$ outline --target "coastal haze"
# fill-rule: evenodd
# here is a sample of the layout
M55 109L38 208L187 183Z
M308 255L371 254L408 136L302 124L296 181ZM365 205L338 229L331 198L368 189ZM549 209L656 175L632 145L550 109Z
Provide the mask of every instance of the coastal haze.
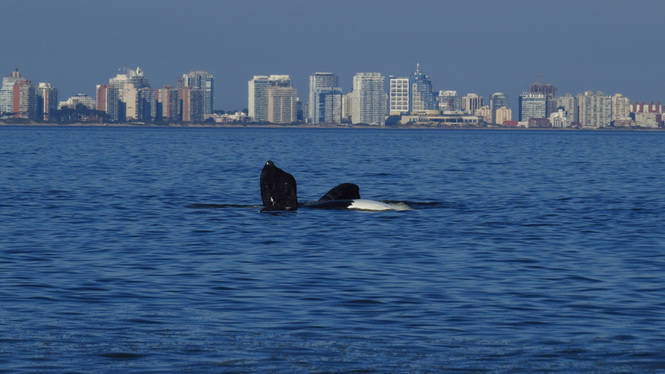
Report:
M233 110L247 108L247 81L256 74L290 74L300 99L306 99L309 75L317 71L336 72L343 91L350 92L354 73L372 71L400 76L410 74L418 61L431 77L436 90L457 90L461 95L471 91L485 97L498 91L507 93L512 109L516 112L518 96L539 76L557 86L560 94L601 90L610 95L619 92L635 101L663 101L661 62L665 53L659 46L665 3L658 1L561 1L553 2L513 1L506 3L490 1L338 1L333 4L307 1L193 1L184 5L179 1L30 1L8 0L3 2L3 21L0 25L0 36L3 45L0 72L7 76L16 66L34 82L51 82L58 88L62 99L81 92L94 97L95 85L104 82L117 73L119 68L141 66L153 87L173 85L180 75L192 69L207 70L215 75L215 109Z

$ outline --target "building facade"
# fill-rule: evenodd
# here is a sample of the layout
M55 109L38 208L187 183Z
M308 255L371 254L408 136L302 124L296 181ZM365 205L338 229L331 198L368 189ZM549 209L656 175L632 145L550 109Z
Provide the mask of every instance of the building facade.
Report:
M320 100L319 93L322 91L330 92L330 90L334 90L339 88L337 75L330 72L317 72L309 76L309 98L307 108L307 117L311 123L320 123L321 115L316 113L317 107ZM340 111L341 109L341 103L340 105Z
M411 87L412 87L411 98L411 112L424 112L436 109L434 99L431 80L430 80L429 76L420 71L420 64L417 65L416 71L413 73Z
M291 80L289 75L272 75L268 76L262 75L254 76L248 83L248 115L252 121L259 122L264 122L269 121L268 106L268 89L272 87L291 88Z
M296 89L292 87L271 86L267 90L267 121L273 123L291 123L296 122L297 114L296 108L297 100Z
M57 89L53 87L51 83L44 82L40 82L36 90L37 108L37 116L39 120L46 121L50 121L53 115L57 110L58 98L58 94Z
M398 115L410 112L410 83L409 78L400 77L402 78L390 78L389 82L389 111L391 115Z
M512 121L512 110L507 106L503 106L495 110L494 115L494 122L498 124L503 124L508 121Z
M547 118L547 99L545 95L540 93L523 93L519 98L519 121L527 121L532 118Z
M501 92L496 92L490 96L491 122L496 123L502 124L504 121L499 122L497 118L496 112L499 108L506 107L510 107L507 95Z
M484 105L484 98L474 93L469 93L462 97L462 109L464 113L474 115L477 109Z
M203 105L202 112L203 117L213 114L214 108L214 75L206 71L200 70L192 70L179 77L177 85L178 89L188 88L196 89L200 89L202 93L202 101Z
M385 124L385 120L387 101L387 95L385 91L385 77L379 73L373 72L367 73L358 73L354 75L353 82L352 124L367 124L381 126Z
M0 89L0 114L9 115L14 118L19 119L37 119L36 91L32 83L21 75L17 68L10 76L3 77L2 86Z
M440 90L437 97L438 105L438 109L444 113L449 112L457 112L462 110L462 105L461 98L457 95L457 91L453 90Z
M601 92L594 93L590 91L587 91L583 94L578 95L579 113L579 121L582 127L587 128L597 128L610 126L612 119L612 97L606 95Z

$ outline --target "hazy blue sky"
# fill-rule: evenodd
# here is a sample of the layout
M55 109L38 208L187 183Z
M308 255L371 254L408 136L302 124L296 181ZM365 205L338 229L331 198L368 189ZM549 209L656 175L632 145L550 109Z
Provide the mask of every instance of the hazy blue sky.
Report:
M142 66L153 87L175 83L177 76L190 69L206 69L216 75L215 108L220 109L244 108L247 104L247 82L254 74L290 74L301 98L306 98L308 75L316 71L331 71L339 74L344 91L350 91L354 72L377 71L387 74L405 75L413 71L417 60L431 77L435 89L456 89L460 93L474 92L486 96L496 91L506 92L515 106L517 96L539 75L559 88L559 93L603 90L607 93L621 92L632 100L665 100L663 89L665 1L615 0L507 0L503 1L393 0L218 0L0 0L0 19L0 72L6 76L16 65L32 81L49 81L58 86L62 99L80 91L94 96L94 85L107 81L119 68Z

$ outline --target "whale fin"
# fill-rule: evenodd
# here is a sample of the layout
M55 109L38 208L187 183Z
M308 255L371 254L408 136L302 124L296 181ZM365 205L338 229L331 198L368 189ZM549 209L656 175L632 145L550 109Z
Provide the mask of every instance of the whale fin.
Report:
M269 160L264 166L261 173L260 180L261 198L262 196L263 206L265 210L297 210L298 206L297 195L297 187L295 178L290 174L276 167L274 163Z
M318 200L319 202L335 200L347 200L360 199L359 191L359 187L355 184L351 183L344 183L335 187L330 190L323 196Z

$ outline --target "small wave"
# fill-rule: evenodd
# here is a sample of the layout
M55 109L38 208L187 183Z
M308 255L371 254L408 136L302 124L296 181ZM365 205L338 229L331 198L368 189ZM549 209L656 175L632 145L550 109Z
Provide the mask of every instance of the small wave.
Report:
M199 203L191 204L184 207L191 209L219 209L232 208L255 209L261 209L262 207L261 205L239 204L219 204Z

